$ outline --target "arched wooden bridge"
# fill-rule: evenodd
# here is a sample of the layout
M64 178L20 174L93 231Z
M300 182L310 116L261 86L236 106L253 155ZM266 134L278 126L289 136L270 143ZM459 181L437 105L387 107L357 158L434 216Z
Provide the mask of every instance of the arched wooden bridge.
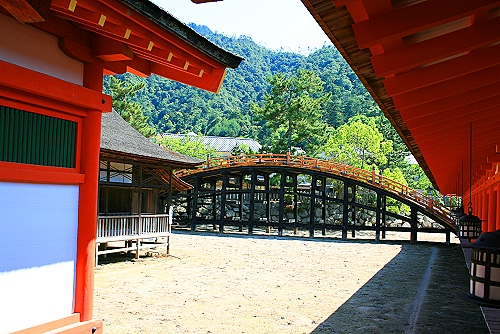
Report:
M213 225L222 234L225 228L247 229L250 235L257 229L277 229L279 236L285 231L307 230L312 237L319 230L324 236L327 231L342 231L342 238L346 239L349 231L355 236L355 231L366 230L375 231L375 239L384 238L387 231L410 231L411 242L417 241L417 232L445 232L449 243L451 233L456 233L455 222L449 209L418 191L376 173L331 161L300 156L268 154L234 156L217 159L209 159L198 169L177 171L176 175L193 186L192 190L174 195L175 214L174 221L194 231L200 226Z

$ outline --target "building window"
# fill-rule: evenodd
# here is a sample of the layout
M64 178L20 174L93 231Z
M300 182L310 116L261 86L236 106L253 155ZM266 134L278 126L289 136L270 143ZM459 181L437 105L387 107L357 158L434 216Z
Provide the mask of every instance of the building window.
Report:
M70 168L75 168L76 136L77 123L75 122L11 108L0 106L0 161L37 165Z

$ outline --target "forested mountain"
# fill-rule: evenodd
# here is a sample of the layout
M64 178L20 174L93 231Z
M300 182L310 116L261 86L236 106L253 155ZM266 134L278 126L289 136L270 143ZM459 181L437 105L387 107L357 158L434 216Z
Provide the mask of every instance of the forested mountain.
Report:
M248 37L229 37L215 33L205 26L190 24L192 28L210 40L231 52L241 56L245 59L237 69L228 71L219 95L213 94L153 75L148 78L132 78L129 74L127 79L135 81L145 81L145 87L137 92L135 100L143 106L143 111L158 132L183 133L193 132L203 135L249 137L264 142L268 132L264 122L257 119L250 110L251 102L261 102L265 93L269 90L268 78L277 73L296 73L300 68L314 71L325 83L325 90L332 93L332 98L325 109L325 123L336 128L352 116L360 113L369 116L378 115L380 111L345 61L333 46L324 47L306 56L299 54L287 52L271 51L255 43Z

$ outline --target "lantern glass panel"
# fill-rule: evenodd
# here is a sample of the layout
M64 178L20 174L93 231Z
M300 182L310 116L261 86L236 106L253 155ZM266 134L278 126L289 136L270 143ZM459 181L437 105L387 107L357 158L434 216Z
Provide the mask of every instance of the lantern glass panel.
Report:
M500 301L500 287L494 286L490 286L489 293L489 298L493 300L497 300Z
M490 281L495 282L499 282L500 284L500 268L496 267L491 267L490 270Z
M481 265L477 265L475 273L475 276L481 278L485 278L485 266Z
M480 282L475 282L475 295L480 298L484 298L484 284Z

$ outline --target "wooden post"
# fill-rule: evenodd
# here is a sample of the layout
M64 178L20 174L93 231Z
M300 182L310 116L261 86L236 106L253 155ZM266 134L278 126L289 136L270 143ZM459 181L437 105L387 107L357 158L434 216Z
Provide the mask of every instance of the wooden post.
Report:
M201 181L198 177L198 176L195 177L194 186L192 199L191 210L191 231L195 233L196 228L197 212L198 196L199 188L199 184Z
M312 178L310 190L310 213L309 232L309 236L310 238L314 237L315 217L315 207L316 195L317 177L315 173L313 173Z
M80 172L85 174L85 182L80 185L79 193L78 216L78 233L75 290L74 312L80 314L80 321L92 320L94 288L94 277L98 204L99 158L102 111L98 110L89 110L82 123L82 138L81 151ZM102 92L102 83L103 69L100 65L84 64L84 86L99 92Z
M343 240L347 240L348 222L349 217L348 214L349 210L348 195L348 189L349 185L347 181L348 180L343 180L344 189L343 208L343 217L342 234L342 238Z
M286 177L285 172L283 168L281 168L280 171L281 176L280 181L279 202L279 208L278 229L278 236L282 236L283 234L283 230L284 210L285 202L284 198L285 190ZM288 154L287 157L289 157Z
M416 207L412 206L411 209L411 223L410 221L411 227L411 235L410 242L411 244L415 244L417 241L417 228L418 230L417 221L417 214L418 212Z
M255 217L255 185L257 181L257 175L256 171L252 168L251 175L251 186L250 190L249 207L249 217L248 234L251 235L253 234L253 229Z
M141 163L139 166L139 176L138 197L138 206L137 204L138 209L137 230L138 236L142 235L141 234L142 226L141 217L142 219L142 195L143 167ZM136 241L136 253L135 257L137 260L140 256L140 238L138 237Z
M375 238L377 242L380 241L380 235L381 215L381 211L382 201L381 197L380 190L377 189L376 192L377 199L376 208L376 234Z
M219 233L222 234L224 233L224 228L226 212L226 200L227 192L228 178L227 173L225 170L223 173L223 181L221 193L221 206L220 210L221 214L219 224Z

